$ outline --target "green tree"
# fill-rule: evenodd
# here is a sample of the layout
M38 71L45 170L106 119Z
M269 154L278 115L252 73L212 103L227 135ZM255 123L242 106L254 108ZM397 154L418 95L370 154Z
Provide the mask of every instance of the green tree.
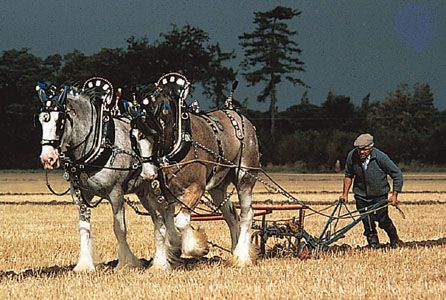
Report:
M241 45L244 49L245 58L242 62L242 68L246 71L243 74L251 86L261 83L265 83L263 90L256 100L263 102L270 98L270 104L269 110L271 118L271 125L270 130L273 137L275 130L275 119L277 111L277 85L281 82L283 77L295 85L306 86L304 82L299 78L295 76L297 72L304 72L304 63L299 57L302 51L298 44L293 38L297 35L297 31L292 31L286 22L301 14L301 12L296 9L280 6L278 6L272 10L265 12L256 12L254 22L256 29L251 33L245 33L238 38L241 40Z

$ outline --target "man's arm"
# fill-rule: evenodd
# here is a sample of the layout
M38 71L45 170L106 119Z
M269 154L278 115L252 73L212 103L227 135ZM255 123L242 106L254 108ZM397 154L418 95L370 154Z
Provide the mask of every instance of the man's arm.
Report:
M385 170L384 170L392 179L392 183L393 187L392 192L388 200L392 205L397 205L398 203L398 193L402 192L403 180L403 175L399 167L386 155L384 155L382 164L383 163Z
M350 188L352 184L353 179L347 176L344 177L343 185L343 189L342 196L341 196L345 201L347 204L348 200L348 195Z
M345 175L343 183L343 190L342 194L340 198L343 198L347 203L348 201L348 195L353 179L355 175L353 169L353 162L352 158L353 154L352 150L347 156L345 167L345 171L344 173Z

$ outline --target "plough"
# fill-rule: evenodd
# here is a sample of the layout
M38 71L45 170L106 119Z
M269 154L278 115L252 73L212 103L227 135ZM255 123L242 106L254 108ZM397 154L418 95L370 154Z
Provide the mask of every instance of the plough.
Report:
M261 256L269 255L266 246L269 238L274 237L278 239L283 239L286 241L285 245L278 246L281 247L282 252L291 254L302 259L308 257L310 253L323 251L329 249L329 246L345 236L346 233L356 225L369 216L386 205L386 201L381 202L368 207L366 211L350 210L343 198L336 201L330 214L325 214L320 211L317 211L305 205L253 205L254 217L261 217L261 219L255 219L252 226L253 231L253 240L258 247ZM314 214L318 214L323 216L327 219L320 234L314 236L304 229L305 212L310 209ZM199 214L195 213L191 215L191 221L213 221L224 220L223 216L217 213L207 214ZM275 211L294 211L293 217L285 220L270 220L266 218ZM347 219L351 220L348 224L338 229L338 221Z

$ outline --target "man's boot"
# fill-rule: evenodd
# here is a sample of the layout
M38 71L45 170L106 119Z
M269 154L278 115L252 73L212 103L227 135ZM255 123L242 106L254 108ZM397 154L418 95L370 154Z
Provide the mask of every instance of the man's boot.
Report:
M374 234L367 236L367 241L370 248L374 249L378 249L380 244L379 245L379 240L377 234Z
M390 247L394 249L399 248L401 244L401 242L398 236L396 228L392 223L386 230L385 230L388 235L390 242Z

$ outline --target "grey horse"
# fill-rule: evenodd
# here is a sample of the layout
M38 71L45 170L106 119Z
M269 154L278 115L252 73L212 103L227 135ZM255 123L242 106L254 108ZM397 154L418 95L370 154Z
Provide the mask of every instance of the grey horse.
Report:
M101 98L87 91L78 93L66 87L61 91L48 96L41 84L36 88L42 103L42 108L39 114L39 120L42 126L42 150L40 158L45 170L51 170L63 163L67 174L69 175L71 196L78 206L79 216L80 250L78 261L73 271L91 271L95 270L93 255L90 217L93 197L98 196L110 202L113 214L113 228L118 244L118 269L125 266L138 267L142 266L141 261L132 253L126 238L126 227L124 205L124 194L135 193L146 208L151 208L150 201L155 201L148 184L139 176L140 170L139 158L135 155L132 149L130 135L130 123L128 119L122 118L116 118L104 112L104 107L109 106L110 94L108 84L99 78L93 80L95 88L102 87L105 91ZM167 257L171 255L163 248L156 248L155 257ZM165 268L166 262L162 261L159 268Z

